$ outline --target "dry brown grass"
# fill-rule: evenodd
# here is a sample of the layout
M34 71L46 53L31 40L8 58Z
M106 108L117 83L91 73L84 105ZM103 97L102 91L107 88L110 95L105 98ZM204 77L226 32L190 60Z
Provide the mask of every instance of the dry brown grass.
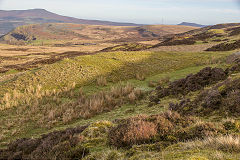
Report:
M149 81L148 84L148 86L153 88L157 86L159 84L157 82L153 81Z
M89 54L103 49L109 47L113 46L115 44L106 43L102 43L92 46L83 46L83 45L63 47L38 46L18 46L12 45L0 44L0 74L2 71L15 70L24 71L27 67L32 68L40 67L45 64L42 64L36 65L37 60L38 61L42 61L55 58L56 59L60 57L61 56L69 57L73 56L73 54L79 53L79 56L83 53ZM11 75L11 77L8 75L4 75L0 77L0 81L3 81L8 79L15 75L16 73ZM34 65L35 66L31 66L29 65Z
M149 81L148 84L149 87L155 87L159 85L159 86L163 86L167 85L170 81L170 77L166 76L167 77L164 77L157 81Z
M151 122L148 122L142 119L145 119L141 116L137 118L132 118L127 121L126 123L122 124L121 124L117 127L111 130L109 134L109 143L116 146L131 146L135 144L141 144L147 142L157 134L157 125Z
M138 73L136 75L136 79L142 81L146 80L145 79L145 78L144 74Z
M60 93L63 93L68 92L70 95L71 97L72 92L69 92L74 89L76 84L74 83L72 84L70 84L66 87L60 90L43 90L41 85L37 85L36 87L31 86L31 85L22 92L16 91L18 90L13 90L13 92L12 93L6 92L2 100L0 100L0 110L4 110L8 108L20 106L29 106L33 104L39 104L38 101L40 101L46 97L53 97L53 101Z
M183 33L191 30L198 29L198 27L184 26L180 26L180 27L177 25L149 25L141 27L144 28L153 32L156 34L160 34L161 36L161 34L166 35L165 31L166 32L167 32L171 34L174 34Z
M161 46L156 48L150 49L148 50L153 51L160 51L175 52L201 52L219 43L212 42L214 43L202 44L189 45L185 45L169 46Z
M228 136L211 137L207 137L203 140L198 140L190 142L185 143L184 146L187 148L200 148L204 149L205 148L209 148L223 151L232 152L240 152L240 137L238 136L226 135Z
M170 81L170 77L167 76L163 78L158 81L158 85L162 86L163 85L167 85Z
M135 103L139 100L143 98L144 92L136 88L129 84L124 86L120 85L113 87L108 91L102 91L98 93L91 95L87 95L83 93L82 89L79 89L78 92L74 91L75 87L75 83L74 83L66 87L61 90L43 91L40 85L36 88L31 86L22 93L15 91L12 93L7 93L1 103L1 109L12 108L10 107L18 106L16 109L17 114L23 119L17 121L35 121L39 126L46 127L52 127L56 123L61 122L65 124L73 120L78 119L87 119L92 117L103 112L107 112L112 110L124 104ZM64 100L71 98L71 100Z
M138 141L142 141L149 140L149 139L157 134L157 126L153 123L140 120L134 121L136 120L132 120L128 129L128 131L125 135L123 139L124 141L132 143L136 143Z
M98 86L106 86L107 84L107 82L106 77L101 76L97 78L96 83Z

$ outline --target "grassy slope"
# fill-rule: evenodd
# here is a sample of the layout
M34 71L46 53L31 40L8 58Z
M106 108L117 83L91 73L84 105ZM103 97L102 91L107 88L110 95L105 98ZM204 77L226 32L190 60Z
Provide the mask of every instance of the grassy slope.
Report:
M129 83L145 91L150 91L154 89L148 86L150 81L157 81L169 76L171 81L184 77L191 73L195 73L207 66L226 68L227 65L224 60L226 56L232 54L232 52L169 52L137 51L139 52L116 52L102 53L95 55L78 57L73 59L66 59L51 65L47 65L37 69L24 73L16 78L0 83L1 92L2 97L6 93L11 93L15 90L22 91L28 87L33 88L40 84L42 87L42 91L66 88L73 83L77 83L73 91L77 93L81 90L89 95L103 91L110 90L111 87ZM166 110L168 107L169 102L178 102L182 98L170 97L166 97L162 99L160 104L148 107L149 100L146 98L133 104L125 104L110 111L99 114L87 119L78 118L66 123L59 121L50 126L39 126L37 119L42 117L41 113L31 114L31 104L9 108L0 112L0 123L3 124L0 128L0 147L6 147L7 143L17 138L32 137L38 137L43 134L51 132L55 130L62 130L71 127L75 127L79 125L92 124L88 129L90 132L86 134L87 140L82 144L90 148L91 156L104 159L124 159L125 155L133 154L132 159L145 159L182 160L219 160L226 159L237 160L240 156L238 152L231 152L215 149L212 147L199 148L195 147L189 148L183 146L189 146L189 142L174 144L160 151L150 151L155 146L146 144L133 146L131 150L119 149L115 148L107 144L107 132L103 131L103 135L95 137L93 135L98 129L102 131L102 125L95 122L102 122L103 126L108 124L117 119L126 118L141 115L154 115ZM225 118L216 116L212 117L197 117L204 122L212 122L216 124L224 122ZM102 87L95 84L99 76L105 76L108 82L106 86ZM76 101L75 97L62 97L61 102ZM199 91L186 95L190 99L196 97L199 93ZM136 79L137 74L144 76L145 80L141 81ZM25 91L25 97L31 97L31 93ZM26 116L33 116L30 122ZM26 110L24 112L20 111L22 107ZM15 98L9 101L15 101ZM233 132L238 135L240 133Z
M213 64L215 66L218 59L222 60L226 56L230 54L230 52L209 53L197 53L153 52L115 52L113 53L101 53L96 55L79 57L72 59L66 59L52 65L48 65L40 69L25 73L17 78L3 83L1 85L1 94L7 91L11 93L11 90L22 90L30 85L35 86L38 84L42 85L43 89L49 89L60 88L74 82L77 84L76 93L81 85L84 92L90 94L103 90L107 90L112 86L116 86L120 80L124 83L130 83L145 90L152 90L148 86L148 81L156 81L167 76L171 77L171 80L177 79L198 71L205 66ZM3 125L1 128L1 146L5 146L7 142L20 137L34 137L53 130L71 127L101 120L113 120L117 118L125 118L140 114L155 114L161 112L167 105L171 101L176 101L173 99L165 99L161 105L150 108L146 107L147 102L143 101L138 104L140 105L125 105L110 112L101 114L87 120L79 119L68 124L58 123L51 127L51 129L44 127L40 128L36 121L22 121L25 115L19 115L18 110L14 108L6 110L1 112L0 121ZM104 75L110 83L105 87L96 86L94 80L100 75ZM135 79L136 73L143 73L146 78L145 81L140 81Z
M163 52L138 51L140 52L116 52L102 53L94 55L81 56L73 59L66 59L60 62L27 72L24 74L16 78L0 84L1 88L0 95L4 96L3 95L7 92L12 92L13 89L21 91L31 86L35 87L38 85L42 86L43 90L50 89L57 89L68 86L69 84L76 83L77 86L82 86L94 82L99 76L103 76L107 77L107 82L116 82L124 80L128 80L136 77L136 74L142 74L145 76L149 76L156 75L160 73L169 72L190 67L209 64L213 63L221 59L230 54L230 52L224 52L214 53L210 52L194 53Z

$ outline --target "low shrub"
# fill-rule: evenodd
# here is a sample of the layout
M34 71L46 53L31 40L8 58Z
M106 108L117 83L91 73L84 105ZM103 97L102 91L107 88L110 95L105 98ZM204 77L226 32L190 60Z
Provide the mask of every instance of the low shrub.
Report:
M157 133L157 127L154 123L143 120L140 116L139 118L131 118L122 123L115 127L110 130L109 135L109 143L112 145L119 147L124 147L131 146L135 144L140 144L149 142Z
M159 102L161 98L172 95L185 95L189 93L190 92L200 90L204 88L205 86L216 83L219 81L224 80L226 79L228 74L222 69L220 68L213 68L207 67L203 69L196 74L191 74L189 75L185 78L171 82L168 86L169 87L164 87L161 85L157 87L155 92L150 96L150 101L156 103L158 103Z
M183 114L201 114L203 115L218 114L222 116L238 116L240 113L240 80L239 78L236 78L232 79L228 79L210 88L203 90L197 97L192 100L190 100L186 99L181 101L180 103L174 104L173 103L169 104L171 110L176 111Z
M142 144L154 142L160 142L165 141L168 145L172 143L177 141L177 138L173 136L175 136L175 132L182 128L182 127L186 127L192 124L194 120L190 117L181 117L178 113L169 111L158 115L146 116L140 116L127 119L119 121L117 126L111 128L108 137L109 144L118 147L130 147L137 144Z
M212 47L207 49L206 51L229 51L233 50L238 49L240 48L240 40L237 41L232 43L223 43L213 46Z
M109 129L113 127L114 124L112 122L108 121L101 121L93 123L86 128L81 134L82 135L85 137L90 138L104 137L106 133L107 134L109 130Z
M221 135L221 134L225 133L223 126L216 126L216 124L208 122L199 122L195 124L184 129L179 131L180 132L176 134L176 138L177 136L179 139L179 141L185 141L197 139L204 139L205 137Z
M236 120L228 118L229 119L224 120L223 123L224 127L226 130L232 132L230 131L234 132L238 132L240 129L240 122Z
M85 147L82 146L80 140L73 135L82 133L87 126L82 126L74 128L68 129L67 129L63 131L57 131L44 135L43 134L40 138L34 139L26 139L28 138L19 139L9 144L7 149L3 150L0 151L0 159L37 159L41 160L46 159L80 159L89 154L89 149Z

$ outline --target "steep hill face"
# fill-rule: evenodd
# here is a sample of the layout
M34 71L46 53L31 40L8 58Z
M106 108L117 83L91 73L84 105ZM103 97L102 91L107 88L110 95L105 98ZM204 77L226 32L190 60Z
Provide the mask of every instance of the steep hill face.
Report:
M157 39L161 37L166 35L180 33L188 31L197 28L195 27L180 26L170 25L140 26L117 26L95 25L76 24L62 23L48 23L46 24L40 24L21 26L10 32L1 38L1 42L12 43L33 43L37 41L44 41L48 40L57 41L63 41L68 42L70 41L75 43L93 43L112 42L116 43L121 42L134 42L138 41L147 40Z
M127 23L122 23L106 21L90 20L80 19L64 16L59 15L48 11L44 9L31 9L29 10L16 10L8 11L0 10L0 35L1 35L5 34L13 29L18 26L27 24L44 23L71 23L84 24L99 25L103 25L124 26L140 26L139 24Z

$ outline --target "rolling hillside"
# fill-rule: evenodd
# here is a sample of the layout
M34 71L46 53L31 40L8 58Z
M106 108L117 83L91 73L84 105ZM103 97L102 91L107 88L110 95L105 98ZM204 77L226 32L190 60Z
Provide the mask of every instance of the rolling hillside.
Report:
M44 9L32 9L28 10L9 10L11 11L0 10L0 35L1 35L5 34L13 29L18 26L23 25L29 24L44 23L71 23L84 24L99 25L103 25L124 26L139 26L139 24L127 23L122 23L106 21L90 20L73 18L73 17L62 16L48 11Z
M35 43L41 41L52 41L53 43L57 43L57 41L64 41L65 43L71 41L77 44L80 43L87 43L91 44L95 43L110 42L116 43L121 42L132 42L148 40L157 39L167 35L181 33L195 29L197 27L180 26L174 25L163 25L137 26L139 27L133 26L115 26L91 25L79 24L57 23L49 23L45 24L40 24L21 26L10 32L1 38L1 41L8 43L15 43L19 42L30 43Z
M209 26L198 29L192 30L187 32L174 35L167 38L162 42L153 46L153 48L160 47L164 47L179 46L183 45L187 46L196 45L202 45L204 48L204 45L208 47L209 48L205 48L206 51L229 51L233 50L240 49L240 44L239 40L240 36L240 23L231 23L227 24L220 24L212 26Z
M20 27L6 35L4 40L24 42L20 45L0 44L0 159L40 159L124 160L237 160L240 156L240 102L240 55L234 51L197 51L196 46L205 44L203 40L211 44L223 43L214 40L229 37L228 43L239 40L239 26L235 24L226 24L190 31L172 36L171 32L177 32L180 26L153 26L127 27L50 23L42 25L31 25ZM130 43L124 40L136 41L159 38L164 35L170 39L163 42L166 46L155 47L173 47L182 46L188 51L151 51L151 44ZM35 46L32 44L51 42L56 45L59 40L79 44L75 46ZM101 51L93 49L93 43L111 43L114 47L108 47ZM179 38L177 42L188 38L183 36L189 36L189 40L198 40L194 43L178 45L173 37ZM85 52L79 43L91 43L92 52ZM123 41L124 44L114 45ZM166 45L167 41L172 45ZM189 53L188 47L192 47Z

